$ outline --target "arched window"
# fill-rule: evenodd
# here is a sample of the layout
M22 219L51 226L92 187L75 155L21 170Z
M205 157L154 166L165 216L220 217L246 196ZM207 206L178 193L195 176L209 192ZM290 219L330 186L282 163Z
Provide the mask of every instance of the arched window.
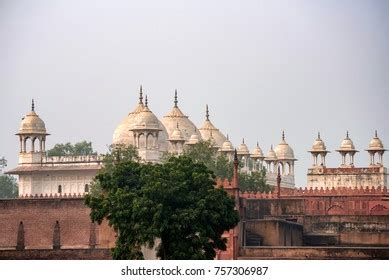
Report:
M84 191L86 193L90 192L89 191L89 185L87 184L85 184Z
M62 193L62 186L60 184L58 187L58 193Z

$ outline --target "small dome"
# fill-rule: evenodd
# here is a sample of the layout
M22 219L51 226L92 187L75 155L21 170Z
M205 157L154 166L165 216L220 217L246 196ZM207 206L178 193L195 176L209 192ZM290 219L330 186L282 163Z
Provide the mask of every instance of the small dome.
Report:
M371 141L370 140L368 151L375 151L373 150L379 151L384 150L384 146L382 142L378 136L377 133L377 131L375 131L375 135Z
M47 135L47 134L44 121L37 115L34 109L34 99L32 102L32 109L22 120L18 134L43 134Z
M277 160L277 156L273 149L273 145L271 145L271 148L265 158L265 161L273 161Z
M294 160L294 152L292 148L286 143L285 138L284 131L282 134L282 140L280 144L278 144L274 150L274 151L276 155L279 160Z
M251 157L254 158L264 158L263 153L260 147L259 148L259 144L257 141L257 144L253 151L253 153Z
M149 109L147 105L146 105L141 112L138 113L134 120L134 125L132 129L129 130L162 130L160 127L160 123L158 119Z
M210 134L210 136L207 141L209 141L211 145L211 147L216 148L220 148L220 146L213 136L213 133L211 129Z
M314 142L312 146L312 148L311 152L325 152L327 151L326 148L324 141L320 138L320 133L318 133L318 137L317 138Z
M194 145L198 143L199 143L200 140L198 134L196 133L194 133L189 139L186 144L190 145Z
M228 136L227 134L227 138L222 145L222 146L220 150L222 152L233 152L234 150L234 148L231 142L228 137Z
M173 130L171 137L168 139L171 141L185 141L184 137L180 129L179 128L178 122L176 128L174 131Z
M201 134L202 139L206 140L205 141L210 140L213 141L211 139L212 137L214 142L215 140L216 145L221 147L227 138L215 127L209 119L209 115L208 104L206 107L206 120L203 125L199 130Z
M245 144L244 139L243 139L241 144L239 146L237 150L238 155L249 155L250 153L247 145Z
M342 142L340 147L338 151L356 151L353 142L349 137L349 134L347 130L346 138L342 141Z

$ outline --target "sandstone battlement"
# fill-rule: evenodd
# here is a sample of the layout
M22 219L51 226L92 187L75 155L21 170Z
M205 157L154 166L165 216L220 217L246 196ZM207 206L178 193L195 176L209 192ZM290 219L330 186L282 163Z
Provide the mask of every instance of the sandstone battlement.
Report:
M388 188L379 186L377 187L371 186L373 187L348 188L347 187L339 188L300 188L291 190L289 189L285 191L282 189L281 193L281 197L298 197L321 196L380 196L385 195L389 196ZM241 198L269 199L273 199L277 198L277 192L267 193L257 193L241 192L240 195Z
M68 193L56 194L58 193L53 194L49 194L45 193L47 194L39 194L31 195L33 194L27 195L29 194L19 196L18 198L21 199L53 199L60 198L58 199L75 198L81 198L85 197L86 194L85 193L81 193L75 194L77 193L70 194L72 193Z

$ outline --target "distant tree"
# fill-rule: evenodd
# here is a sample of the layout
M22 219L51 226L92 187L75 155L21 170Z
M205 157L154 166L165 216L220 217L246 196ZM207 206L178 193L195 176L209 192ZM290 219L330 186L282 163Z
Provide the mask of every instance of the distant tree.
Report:
M241 191L244 192L251 192L255 193L259 192L261 193L265 192L269 192L273 190L271 186L266 183L266 171L267 170L263 169L260 171L254 171L250 173L242 173L244 172L239 173L239 186Z
M126 160L113 151L108 163L96 177L93 184L97 184L100 188L99 192L92 193L86 197L86 203L91 209L91 217L93 221L101 222L105 217L118 234L113 254L113 259L142 259L141 246L153 247L156 239L160 239L160 244L157 248L157 256L163 259L214 259L216 249L226 250L226 241L222 236L223 232L232 228L237 224L239 219L238 214L234 207L234 200L222 189L214 188L214 175L203 163L196 163L190 158L185 156L171 157L162 164L142 164L136 159ZM130 155L134 152L130 149L126 154ZM123 149L119 154L123 156Z
M5 167L7 166L7 161L4 156L0 158L0 171L2 172Z
M84 140L84 141L76 143L73 146L70 142L63 144L56 144L53 148L48 150L47 153L48 156L74 156L91 155L95 155L98 153L94 151L93 152L92 143L93 142L88 142Z
M18 187L16 178L12 176L6 175L0 175L0 198L13 198L18 197Z
M231 180L233 173L233 163L229 161L226 155L218 153L216 149L212 145L210 141L201 141L196 144L185 147L183 155L184 155L190 158L196 163L202 163L206 165L217 177L223 179L227 178L227 179Z

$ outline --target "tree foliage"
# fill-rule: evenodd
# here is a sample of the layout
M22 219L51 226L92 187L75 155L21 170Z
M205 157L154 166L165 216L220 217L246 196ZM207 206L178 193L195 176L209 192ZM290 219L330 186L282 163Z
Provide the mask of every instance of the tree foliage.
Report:
M12 176L0 174L0 198L14 198L18 197L18 187L16 178Z
M86 203L91 209L91 217L93 221L101 222L104 218L108 219L110 225L117 231L118 235L113 253L113 259L142 259L141 246L153 247L156 239L160 240L157 250L157 256L163 259L214 259L216 249L226 250L225 240L221 237L224 231L231 229L238 223L238 214L234 207L234 200L222 189L214 189L214 175L204 164L195 162L187 156L179 157L171 157L161 164L143 164L135 160L115 160L108 165L96 176L94 184L98 185L101 191L93 193L87 196Z
M91 155L95 155L98 153L94 151L93 152L92 143L93 142L88 142L84 140L84 141L76 143L74 145L68 142L69 143L61 144L56 144L53 148L48 150L47 153L48 156L76 156Z
M198 144L192 145L184 150L184 155L188 156L194 161L200 163L204 163L209 169L213 171L218 178L231 180L233 175L233 163L229 161L227 157L223 154L221 154L212 146L210 141L200 141ZM272 190L271 186L267 185L266 180L266 172L264 169L260 171L253 171L249 173L243 172L239 172L239 186L242 192L268 192ZM250 160L249 167L254 166ZM243 163L240 163L240 167L243 167Z
M231 180L233 175L233 163L229 161L226 155L218 153L216 149L212 145L210 141L201 141L196 144L188 146L184 149L184 155L191 158L195 163L202 163L206 165L215 175L217 177L221 179L226 179Z
M0 170L2 173L2 171L7 165L7 161L4 156L0 158Z
M241 191L243 192L262 193L267 192L265 193L272 191L272 187L266 183L266 171L267 170L263 169L260 171L254 171L250 173L239 173L239 186Z

